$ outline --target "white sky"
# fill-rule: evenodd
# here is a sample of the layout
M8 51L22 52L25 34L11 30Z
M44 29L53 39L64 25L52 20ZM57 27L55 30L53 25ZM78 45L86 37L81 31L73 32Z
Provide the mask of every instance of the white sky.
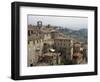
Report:
M28 24L37 25L37 21L42 21L43 26L44 25L51 24L53 27L53 25L56 26L60 26L69 28L74 30L78 30L83 28L87 28L88 26L88 18L86 17L69 17L65 16L67 17L61 16L49 16L35 15L28 15Z

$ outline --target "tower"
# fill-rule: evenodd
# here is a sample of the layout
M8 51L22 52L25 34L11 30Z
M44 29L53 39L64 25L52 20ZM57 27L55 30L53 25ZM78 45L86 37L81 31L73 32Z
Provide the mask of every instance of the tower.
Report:
M42 26L42 21L37 21L37 27L40 29Z

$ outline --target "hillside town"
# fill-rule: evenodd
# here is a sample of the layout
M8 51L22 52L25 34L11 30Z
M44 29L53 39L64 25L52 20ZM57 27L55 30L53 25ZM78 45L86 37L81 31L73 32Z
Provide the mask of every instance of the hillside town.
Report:
M43 25L42 21L37 21L37 25L28 25L28 33L27 31L28 35L28 65L29 67L36 66L42 66L59 65L65 65L82 64L86 64L87 62L87 44L83 42L78 41L72 38L66 37L68 36L62 33L57 30L56 26L51 26L50 24L46 25Z

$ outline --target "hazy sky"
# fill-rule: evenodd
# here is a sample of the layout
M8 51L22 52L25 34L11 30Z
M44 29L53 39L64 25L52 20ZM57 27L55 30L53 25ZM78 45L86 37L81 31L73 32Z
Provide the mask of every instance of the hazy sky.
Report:
M87 28L88 24L88 18L86 17L71 17L65 16L67 17L63 16L44 16L40 15L42 16L38 15L28 15L28 24L37 25L37 21L42 21L43 25L51 24L53 27L53 25L56 26L61 26L65 28L66 27L71 29L78 30L83 28Z

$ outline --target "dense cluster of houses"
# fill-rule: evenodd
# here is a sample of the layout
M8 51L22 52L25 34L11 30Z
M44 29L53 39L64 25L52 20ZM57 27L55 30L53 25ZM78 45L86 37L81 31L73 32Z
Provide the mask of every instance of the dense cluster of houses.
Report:
M62 33L60 33L57 29L50 25L44 26L43 24L42 26L42 21L38 21L37 24L38 25L31 26L33 25L28 25L28 66L37 66L54 65L62 65L75 64L79 64L86 63L87 55L87 46L83 43L72 40L74 39L68 38L67 37L67 36Z

